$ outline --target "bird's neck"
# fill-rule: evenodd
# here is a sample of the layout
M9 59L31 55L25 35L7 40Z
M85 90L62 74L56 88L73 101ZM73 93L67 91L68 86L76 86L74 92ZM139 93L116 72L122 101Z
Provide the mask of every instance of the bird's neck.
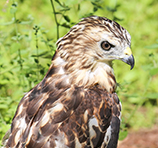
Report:
M71 82L78 85L79 86L85 86L83 87L88 88L94 85L100 85L101 88L107 90L109 92L114 92L116 88L116 82L115 77L113 71L113 69L108 65L104 63L99 62L95 62L90 68L81 69L77 70L70 74L69 73Z
M57 56L52 62L52 64L49 71L54 68L56 69L55 72L56 77L57 75L67 83L67 85L75 85L81 87L88 88L95 85L100 85L101 88L104 89L109 92L114 92L116 88L116 82L112 67L111 66L110 64L104 62L100 62L96 61L88 67L83 68L83 67L83 64L82 66L78 66L79 64L77 60L76 61L73 65L68 68L67 69L67 65L70 63L64 60L59 56ZM77 66L75 69L74 65L78 65ZM82 67L82 68L78 68L81 67ZM49 72L48 73L49 75Z

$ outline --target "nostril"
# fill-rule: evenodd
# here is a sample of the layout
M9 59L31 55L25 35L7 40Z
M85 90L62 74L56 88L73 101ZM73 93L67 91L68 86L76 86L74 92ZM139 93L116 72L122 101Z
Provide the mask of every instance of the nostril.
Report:
M132 55L131 49L128 47L127 47L124 52L124 54L129 56Z

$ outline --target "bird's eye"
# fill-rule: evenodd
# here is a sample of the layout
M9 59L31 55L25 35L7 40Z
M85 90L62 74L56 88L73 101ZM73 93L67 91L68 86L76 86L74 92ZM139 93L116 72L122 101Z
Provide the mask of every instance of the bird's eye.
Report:
M104 40L101 44L101 47L105 50L107 51L110 50L110 49L112 46L109 42L105 41Z

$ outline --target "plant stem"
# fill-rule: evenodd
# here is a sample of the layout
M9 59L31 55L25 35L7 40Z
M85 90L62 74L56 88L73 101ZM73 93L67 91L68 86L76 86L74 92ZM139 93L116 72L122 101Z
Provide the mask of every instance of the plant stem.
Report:
M53 10L55 20L57 27L57 41L59 38L59 24L57 20L56 13L54 5L53 0L49 0L51 1L51 3Z
M13 17L14 15L14 19L15 29L16 35L16 39L17 43L19 43L18 34L18 27L17 22L16 13L14 13ZM23 67L22 62L21 52L20 48L18 49L19 59L20 68L22 71ZM14 4L14 1L13 2Z
M39 78L39 60L38 47L38 38L36 33L36 46L37 58L37 68L38 70L37 75ZM38 31L37 30L37 32L38 32Z

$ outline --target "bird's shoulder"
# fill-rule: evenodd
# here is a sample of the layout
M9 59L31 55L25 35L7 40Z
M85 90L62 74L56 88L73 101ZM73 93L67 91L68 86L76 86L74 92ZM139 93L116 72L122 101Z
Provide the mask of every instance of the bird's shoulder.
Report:
M95 147L101 145L104 140L104 137L111 122L112 116L113 114L119 117L120 111L119 99L115 93L110 93L103 89L97 84L88 88L80 87L73 85L65 86L64 82L60 82L60 76L58 82L52 81L50 84L51 79L49 77L45 77L41 83L36 86L22 98L21 102L20 102L12 123L11 133L9 141L11 141L11 146L17 145L17 140L21 144L23 144L29 147L42 147L43 145L47 145L47 147L58 147L62 143L61 147L66 146L70 147L74 147L79 144L81 147L85 145L92 145ZM107 140L109 141L110 136ZM50 79L49 81L46 79Z

